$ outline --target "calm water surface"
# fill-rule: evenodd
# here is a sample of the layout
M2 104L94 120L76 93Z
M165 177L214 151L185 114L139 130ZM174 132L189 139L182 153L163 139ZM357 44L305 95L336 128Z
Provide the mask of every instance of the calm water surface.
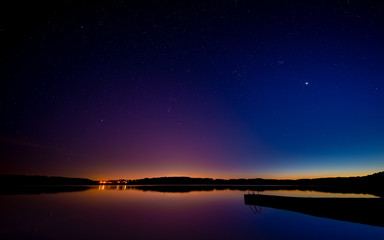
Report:
M144 191L115 186L111 188L105 187L94 187L86 191L43 194L30 194L0 195L0 239L261 239L384 239L384 228L311 216L299 213L263 207L261 213L255 214L244 202L244 195L248 191L230 190L196 191L181 193L168 193L152 191ZM262 194L269 194L289 196L347 196L334 194L305 191L295 191L266 191ZM346 197L362 197L362 195L350 195ZM355 206L359 208L365 206Z

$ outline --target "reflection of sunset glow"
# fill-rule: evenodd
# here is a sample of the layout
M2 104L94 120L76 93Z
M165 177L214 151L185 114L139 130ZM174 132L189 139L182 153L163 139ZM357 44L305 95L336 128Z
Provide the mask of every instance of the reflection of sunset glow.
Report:
M134 190L135 188L135 187L124 185L99 185L98 190Z
M217 164L217 161L213 159L210 163L201 163L201 167L199 161L192 164L178 165L178 167L168 164L161 166L159 164L155 164L143 167L139 166L130 166L137 170L135 171L120 169L103 170L101 176L99 171L95 174L91 174L91 179L121 179L123 178L131 180L144 178L167 177L173 177L182 176L194 178L209 178L224 179L247 178L285 179L315 178L334 177L340 177L363 176L379 172L383 169L367 164L347 167L341 164L340 166L329 166L318 164L319 165L296 166L286 167L288 166L277 166L273 168L269 168L262 170L256 170L255 167L248 166L246 170L239 166L236 167ZM108 180L102 180L99 184L109 184ZM173 165L177 165L176 161ZM264 167L260 166L261 169Z
M374 196L370 194L366 194L346 193L336 193L324 192L308 190L268 190L260 192L260 194L267 195L285 196L298 197L303 197L324 198L373 198L379 198L376 196Z
M185 192L158 192L154 190L143 190L139 189L134 186L120 185L99 185L98 190L119 191L125 191L139 195L145 193L146 195L151 194L163 194L175 196L186 196L190 197L197 196L202 196L213 192L220 193L220 196L227 195L237 194L242 193L247 193L269 195L283 196L300 197L329 198L376 198L378 197L370 194L356 193L341 193L325 192L310 190L267 190L259 191L255 192L251 190L233 190L223 189L201 190L192 190Z
M117 239L122 238L143 239L143 234L147 234L144 239L268 239L312 239L314 231L318 231L320 225L322 233L329 228L326 238L332 239L336 236L346 236L346 232L350 233L347 239L354 239L352 235L364 236L369 231L375 231L380 234L378 238L361 238L365 239L383 239L382 228L372 227L366 225L337 222L287 211L263 207L261 215L255 216L244 202L244 195L248 191L227 190L181 193L167 193L135 190L127 186L126 190L117 190L116 186L106 185L100 185L86 191L71 193L64 193L40 195L18 195L1 196L6 204L0 205L0 211L6 220L1 229L15 229L20 231L24 229L30 229L31 222L38 224L44 231L39 232L39 239L76 239L80 236L88 236L92 239ZM293 193L297 195L302 191L274 191L275 195ZM314 192L309 192L310 196L319 196ZM19 216L27 221L21 221L14 216ZM60 233L64 225L67 231ZM111 191L97 191L107 188ZM276 238L270 234L279 233ZM51 210L54 214L47 218ZM82 220L80 225L76 219ZM355 206L360 209L365 206ZM298 232L301 237L296 238ZM361 229L357 232L352 232L357 229ZM335 234L335 229L340 230ZM303 231L308 231L304 236ZM267 191L261 193L267 195ZM353 214L355 209L351 208ZM294 229L299 226L299 230Z

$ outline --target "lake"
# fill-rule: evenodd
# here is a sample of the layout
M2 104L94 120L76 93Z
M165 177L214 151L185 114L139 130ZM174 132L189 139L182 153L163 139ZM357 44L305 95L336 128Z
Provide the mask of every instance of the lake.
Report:
M250 191L223 189L205 189L193 188L187 191L166 191L161 187L157 192L155 187L143 189L125 186L94 186L89 188L52 191L41 191L25 193L21 192L4 194L0 194L0 239L261 239L384 239L384 227L368 225L313 216L296 212L268 207L245 205L244 196ZM324 193L312 191L286 190L267 190L259 193L268 195L310 197L330 197L367 198L376 196L364 194L348 194ZM363 209L365 206L356 206L350 210Z

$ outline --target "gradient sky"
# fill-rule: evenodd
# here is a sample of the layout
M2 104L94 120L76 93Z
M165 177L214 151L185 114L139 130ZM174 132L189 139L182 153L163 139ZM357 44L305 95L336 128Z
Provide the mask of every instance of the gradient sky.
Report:
M159 1L140 0L134 1L57 1L0 1L0 173L35 174L86 177L95 179L170 176L212 177L217 178L264 177L285 178L362 175L384 170L384 4L379 1L336 0L328 1L261 1L227 0Z

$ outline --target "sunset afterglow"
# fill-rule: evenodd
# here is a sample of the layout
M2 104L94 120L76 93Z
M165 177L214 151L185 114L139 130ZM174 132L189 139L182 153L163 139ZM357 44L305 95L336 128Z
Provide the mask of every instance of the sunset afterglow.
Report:
M15 174L83 177L103 181L110 179L129 179L171 176L222 178L306 178L340 176L360 176L382 171L384 167L384 55L383 7L379 4L351 1L293 1L107 1L103 3L90 3L36 4L28 1L24 4L11 4L7 9L6 21L0 26L1 48L0 148L0 168L2 174Z

